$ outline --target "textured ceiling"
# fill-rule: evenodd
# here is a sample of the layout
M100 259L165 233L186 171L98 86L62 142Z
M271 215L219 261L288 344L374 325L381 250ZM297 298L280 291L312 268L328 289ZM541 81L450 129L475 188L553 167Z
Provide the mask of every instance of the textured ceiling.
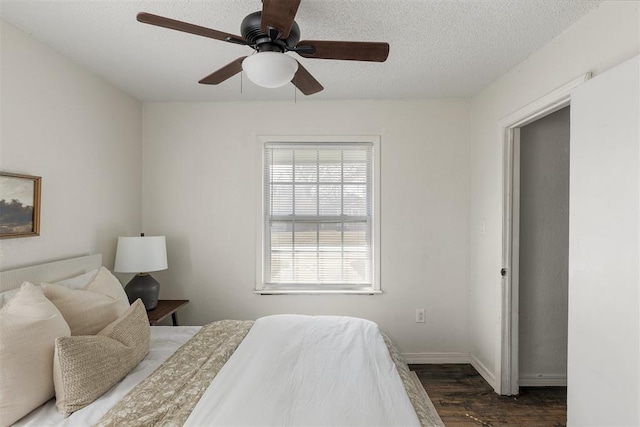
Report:
M240 23L246 15L261 8L261 0L177 0L173 1L103 0L0 0L0 16L140 100L145 101L227 101L307 99L311 100L348 99L461 98L471 97L540 48L584 15L599 5L601 1L563 0L302 0L296 19L304 39L367 41L387 41L390 45L390 54L386 63L372 63L302 58L291 52L324 86L325 90L309 97L296 93L292 84L276 89L260 88L237 75L217 86L201 86L197 81L230 61L253 52L250 48L138 23L135 18L138 12L144 11L235 34L240 34Z

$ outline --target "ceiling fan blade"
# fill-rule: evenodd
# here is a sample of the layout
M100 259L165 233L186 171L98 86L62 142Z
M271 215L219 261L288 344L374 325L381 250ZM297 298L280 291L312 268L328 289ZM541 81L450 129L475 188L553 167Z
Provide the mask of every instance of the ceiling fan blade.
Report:
M311 95L318 92L323 90L323 87L298 61L298 69L295 74L291 82L305 95Z
M246 43L242 37L208 28L184 22L156 15L144 12L137 13L137 20L143 23L171 29L210 38L223 41L230 41L237 43L240 41Z
M383 62L387 59L389 52L389 44L382 42L362 42L340 41L304 40L298 43L295 50L300 55L307 58L314 58L361 61Z
M263 5L261 23L261 27L264 33L269 35L274 38L286 39L289 35L296 14L301 0L263 0ZM275 31L271 29L275 29L276 34L271 34Z
M212 73L199 81L200 84L205 84L216 85L224 81L238 73L242 71L242 63L246 56L243 56L233 61Z

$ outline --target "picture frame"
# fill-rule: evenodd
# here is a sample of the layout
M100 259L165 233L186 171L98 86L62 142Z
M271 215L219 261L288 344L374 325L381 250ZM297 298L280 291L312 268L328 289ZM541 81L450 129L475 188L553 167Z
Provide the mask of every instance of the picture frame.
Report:
M39 236L40 230L40 210L41 184L42 178L37 176L0 172L0 239L26 237Z

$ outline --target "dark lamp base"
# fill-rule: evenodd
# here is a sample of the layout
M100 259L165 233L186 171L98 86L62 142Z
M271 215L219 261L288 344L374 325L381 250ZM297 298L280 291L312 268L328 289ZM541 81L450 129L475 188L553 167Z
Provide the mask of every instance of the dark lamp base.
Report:
M147 311L153 310L157 306L160 284L150 274L144 273L135 275L125 287L125 291L131 304L138 299L141 299Z

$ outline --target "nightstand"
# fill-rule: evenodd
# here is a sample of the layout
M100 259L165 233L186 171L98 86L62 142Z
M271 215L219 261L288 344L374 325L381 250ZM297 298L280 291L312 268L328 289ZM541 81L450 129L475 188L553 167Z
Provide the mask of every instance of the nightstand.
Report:
M171 315L172 317L173 326L178 326L177 316L176 315L177 311L183 307L188 304L189 300L158 300L158 304L153 310L147 311L147 315L151 326L155 326L161 321Z

